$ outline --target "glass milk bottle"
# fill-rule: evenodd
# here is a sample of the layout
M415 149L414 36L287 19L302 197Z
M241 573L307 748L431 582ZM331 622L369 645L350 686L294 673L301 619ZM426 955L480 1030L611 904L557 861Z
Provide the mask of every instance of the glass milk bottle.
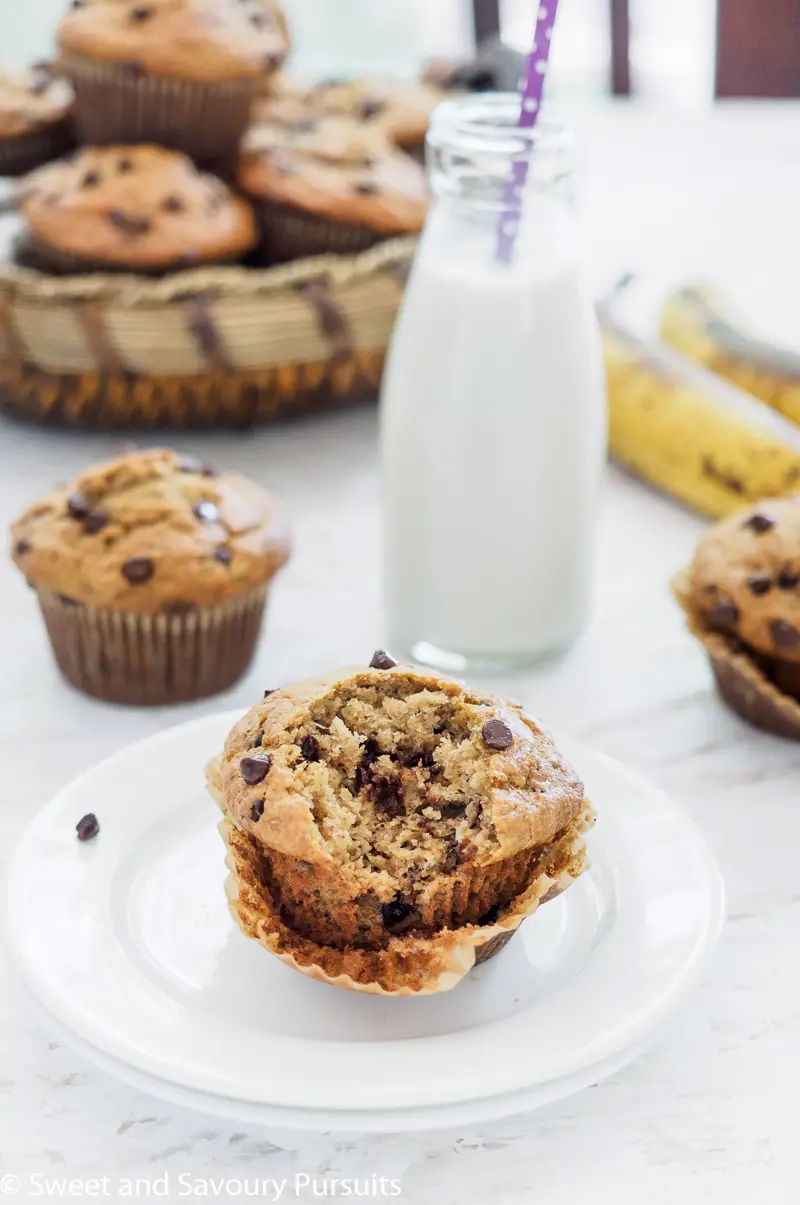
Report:
M573 144L570 129L543 117L534 130L516 130L520 100L511 95L478 95L447 102L436 111L429 136L428 157L434 201L414 265L388 359L381 402L385 598L394 648L415 659L450 671L514 669L568 647L587 617L598 490L606 448L605 389L599 339L592 303L583 286L572 205ZM520 215L509 214L508 182L524 161L528 168ZM511 263L497 261L499 224L513 220L517 235Z

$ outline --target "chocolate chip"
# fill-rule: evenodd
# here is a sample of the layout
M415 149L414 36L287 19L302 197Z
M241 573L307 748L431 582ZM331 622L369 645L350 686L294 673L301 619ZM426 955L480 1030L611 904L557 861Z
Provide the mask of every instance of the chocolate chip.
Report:
M275 71L283 64L283 56L280 54L271 53L264 56L263 66L266 71Z
M133 9L132 10L130 15L132 20L136 22L141 22L147 20L153 15L151 8L144 6L138 6Z
M253 804L250 810L250 817L253 822L256 823L262 818L264 812L265 804L265 800L256 800Z
M255 12L250 15L250 21L253 26L258 29L264 28L269 23L265 14L259 12Z
M122 575L132 584L142 584L147 582L153 577L155 570L154 564L151 559L144 557L137 557L129 560L124 563L122 567Z
M25 538L21 538L16 541L14 548L15 555L19 556L23 556L31 551L31 546L29 541Z
M162 207L166 212L175 213L183 212L185 208L184 202L177 196L171 195L164 199L162 203Z
M96 837L100 830L99 822L94 814L90 813L82 817L76 825L76 832L79 840L83 842L90 840Z
M747 583L748 587L753 594L759 596L768 593L772 586L772 580L770 576L762 574L753 574L748 578Z
M503 721L495 718L485 722L482 728L482 735L484 743L493 750L507 750L513 743L513 734L510 727Z
M420 751L409 754L405 761L405 765L409 768L419 767L427 769L432 769L435 765L433 753L429 751Z
M123 158L118 161L117 168L118 173L123 174L127 174L134 170L134 163L129 158Z
M392 777L380 775L373 778L372 785L374 796L374 804L376 811L390 818L404 815L405 810L399 781Z
M72 493L67 500L67 510L70 517L77 520L84 520L91 511L91 506L83 494L79 493Z
M244 757L240 763L240 772L242 777L247 785L256 785L264 780L271 767L271 757L265 754Z
M727 633L736 627L739 619L739 611L732 602L722 601L710 609L706 616L706 623L709 630L721 633Z
M794 626L783 620L772 620L770 624L770 631L774 645L780 648L790 648L796 646L800 640L800 632Z
M61 594L57 597L62 606L69 608L77 608L84 605L72 597Z
M383 650L376 650L369 664L370 668L374 668L382 670L389 670L398 664Z
M232 559L232 554L231 549L225 546L223 546L216 549L213 555L217 561L224 565L229 565Z
M779 574L777 581L780 589L787 590L794 590L800 583L800 576L785 566Z
M391 902L381 906L384 927L391 932L397 930L400 925L408 928L407 924L413 913L413 908L402 899L401 895L397 894Z
M255 734L254 742L253 740L252 748L261 748L262 743L264 735L263 728Z
M87 515L84 521L84 531L88 534L96 534L105 528L109 521L109 516L104 512L100 510L92 510Z
M365 180L361 180L354 183L353 188L356 193L363 195L376 195L381 190L375 181Z
M356 111L358 119L365 120L369 120L385 111L387 105L385 101L377 99L364 99L358 106Z
M145 217L138 217L129 215L117 209L108 211L107 217L109 222L129 238L135 239L149 233L151 229L151 221Z
M302 738L300 745L301 753L304 760L308 763L319 762L321 753L319 744L316 738L312 735L307 735Z
M743 527L748 528L756 533L761 534L771 530L776 524L776 520L768 515L757 512L751 516L743 523Z
M449 834L445 841L444 854L441 865L441 869L443 873L450 874L457 869L459 862L459 846L454 834Z
M276 688L271 689L267 689L264 691L263 698L266 699L274 693L276 693Z
M457 803L446 803L440 806L440 812L443 819L462 819L466 813L466 805Z
M207 500L198 503L193 507L193 512L200 521L206 523L214 523L218 521L219 517L219 510L215 503Z
M85 173L80 182L80 187L85 189L95 187L99 185L101 181L100 174L96 171L92 170Z

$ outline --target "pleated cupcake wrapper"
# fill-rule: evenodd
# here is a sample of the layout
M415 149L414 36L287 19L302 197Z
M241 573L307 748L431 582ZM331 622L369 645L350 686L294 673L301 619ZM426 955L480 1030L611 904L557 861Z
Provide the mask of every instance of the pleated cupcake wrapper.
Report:
M209 84L146 74L134 64L103 63L72 54L64 57L62 65L76 93L75 118L81 142L90 145L153 143L187 153L201 166L212 167L221 174L228 174L235 161L240 140L248 123L256 84L255 79Z
M65 679L82 692L105 701L135 705L164 705L201 699L231 687L249 668L260 633L267 597L267 586L262 586L219 606L194 609L180 614L141 615L92 609L43 590L37 594L57 664Z
M60 157L72 150L76 144L74 129L70 120L64 119L45 127L0 140L0 177L18 177Z
M587 859L582 830L590 821L589 812L559 844L558 856L550 874L542 873L501 914L496 923L483 926L469 925L425 938L412 935L391 938L383 950L341 949L324 946L297 935L284 924L260 879L258 843L225 817L219 827L228 850L226 860L230 873L225 886L232 918L245 936L258 942L287 965L319 981L352 991L391 996L427 995L453 989L475 965L496 955L511 939L523 920L541 905L565 891L586 869Z
M158 268L141 267L133 263L128 267L111 264L107 261L85 259L37 241L27 232L20 232L13 241L13 261L20 266L56 276L69 276L102 273L126 273L158 279L186 268L177 262ZM233 257L205 263L203 267L230 265L241 262L242 256Z
M386 239L381 233L366 226L335 221L260 198L251 198L260 224L261 236L260 261L267 266L325 254L350 255L367 250Z
M674 577L672 585L676 599L686 614L688 630L704 645L719 693L728 706L753 726L790 739L800 740L800 701L783 691L771 680L753 657L736 642L719 633L709 631L704 625L701 618L692 608L688 577L684 571Z

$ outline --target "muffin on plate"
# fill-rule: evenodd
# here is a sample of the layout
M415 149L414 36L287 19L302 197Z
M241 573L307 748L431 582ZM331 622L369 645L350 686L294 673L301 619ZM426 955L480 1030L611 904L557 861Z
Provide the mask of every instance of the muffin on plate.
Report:
M365 250L383 239L420 232L428 209L428 191L424 171L414 160L392 147L381 131L367 129L351 119L331 117L280 120L269 118L255 123L248 132L238 170L238 184L253 201L261 225L263 261L270 264L326 253L350 254Z
M517 706L415 667L398 665L384 653L376 653L369 667L345 669L268 694L231 730L223 754L208 765L208 786L225 813L221 830L228 847L230 907L240 928L288 964L315 978L358 991L400 995L437 992L453 987L474 965L497 952L538 905L565 890L585 868L584 831L593 819L581 782L560 757L548 735Z
M76 481L35 502L12 527L12 556L37 595L59 669L69 682L86 693L108 701L144 705L170 704L204 697L231 687L249 667L261 628L269 583L289 556L289 539L275 498L239 474L224 473L165 449L136 452L85 471Z
M722 699L751 723L783 736L800 739L800 496L766 500L734 513L712 527L700 541L691 565L675 579L675 594L687 614L690 631L705 645Z
M104 271L159 274L194 266L239 262L257 242L257 230L251 207L216 177L200 172L185 155L153 146L88 148L30 174L19 183L19 208L27 227L16 256L27 266L57 274Z
M55 75L48 65L43 64L20 72L0 73L0 176L20 176L70 150L75 143L71 119L74 96L70 84Z
M59 25L58 38L62 64L76 90L76 119L82 141L90 144L155 142L188 153L200 163L213 166L231 163L248 120L250 103L265 72L278 70L288 51L286 26L278 5L271 0L75 0Z

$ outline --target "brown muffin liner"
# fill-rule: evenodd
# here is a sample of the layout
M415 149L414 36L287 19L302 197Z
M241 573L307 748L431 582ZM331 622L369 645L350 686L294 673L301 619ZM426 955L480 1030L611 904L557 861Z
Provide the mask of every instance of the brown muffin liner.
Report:
M261 244L256 256L257 261L266 266L327 254L352 255L369 249L388 237L371 228L360 225L338 222L301 210L263 199L250 197L258 219L261 233Z
M800 740L800 702L780 688L768 675L769 659L756 657L734 638L710 631L704 625L701 617L692 610L687 577L682 571L673 580L673 593L686 615L688 629L703 645L708 656L720 696L728 706L753 726L793 740Z
M8 138L0 139L0 177L19 177L66 154L76 146L75 132L71 120L66 118L48 126Z
M235 161L240 140L248 123L256 85L255 79L209 84L146 74L137 64L109 63L91 60L77 55L66 55L62 61L63 73L69 78L75 91L75 119L81 143L92 145L153 143L188 154L200 165L228 174Z
M428 938L415 933L391 938L383 949L369 950L348 947L342 950L315 943L293 932L280 917L279 911L260 878L260 853L257 841L237 828L227 816L218 826L228 849L226 864L231 872L225 885L232 917L245 936L257 941L286 964L319 981L350 990L389 996L427 995L453 989L476 964L490 960L504 948L524 920L542 904L565 891L587 867L587 856L581 830L592 822L589 808L582 821L560 842L548 873L541 873L490 925L467 925L457 930L445 929Z
M267 598L267 586L262 586L219 606L193 609L184 613L146 615L96 610L47 591L38 591L38 598L58 667L68 682L86 694L110 702L147 706L187 702L211 696L234 685L250 666L260 632Z
M147 268L133 264L127 267L98 259L85 259L38 241L27 232L22 232L13 239L13 261L20 266L56 276L68 276L99 273L108 274L130 274L152 278L161 278L191 267L206 267L230 265L241 263L245 255L232 256L219 260L192 263L180 262L180 257L167 266Z

